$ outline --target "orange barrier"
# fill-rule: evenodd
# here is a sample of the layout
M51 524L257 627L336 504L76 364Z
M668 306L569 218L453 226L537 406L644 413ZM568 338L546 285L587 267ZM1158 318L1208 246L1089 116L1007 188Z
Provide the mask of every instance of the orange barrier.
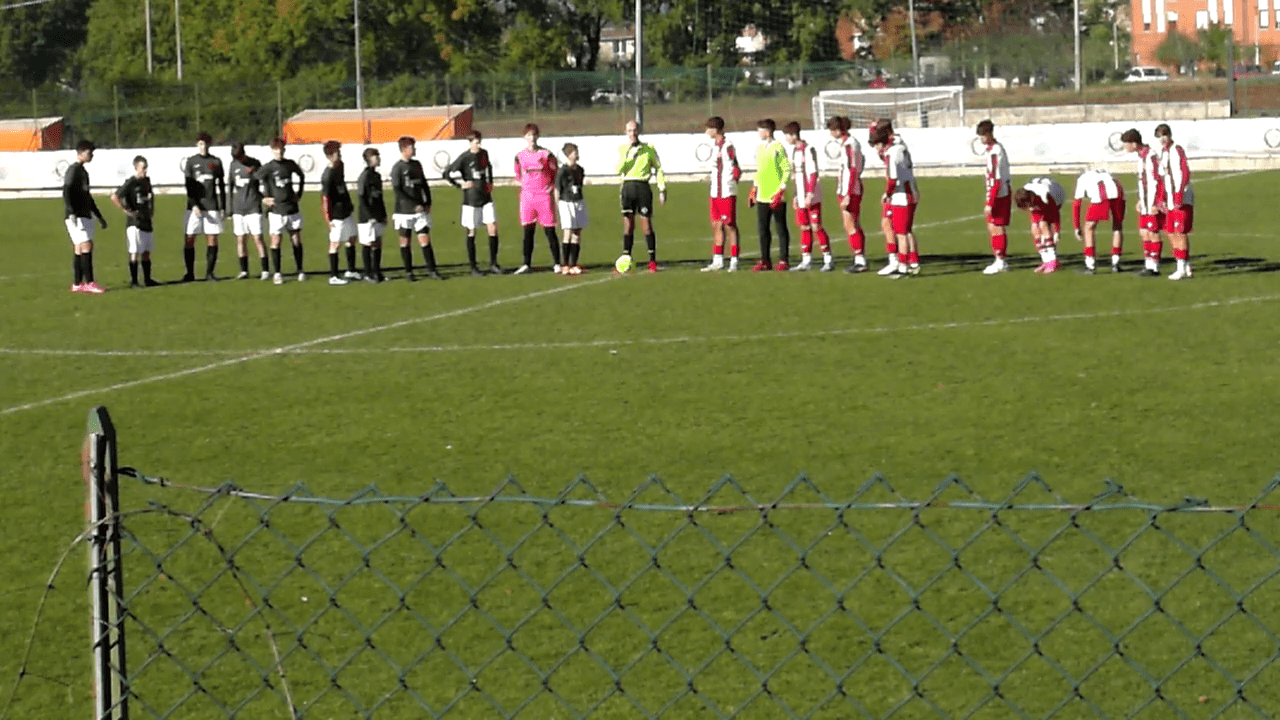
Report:
M49 117L48 118L5 120L0 120L0 151L32 151L57 149L61 148L63 129L63 117Z
M306 110L288 119L282 129L282 137L291 144L322 143L330 139L346 143L393 143L405 134L422 141L462 138L471 132L473 111L470 105L448 106L373 109L362 112L355 110Z

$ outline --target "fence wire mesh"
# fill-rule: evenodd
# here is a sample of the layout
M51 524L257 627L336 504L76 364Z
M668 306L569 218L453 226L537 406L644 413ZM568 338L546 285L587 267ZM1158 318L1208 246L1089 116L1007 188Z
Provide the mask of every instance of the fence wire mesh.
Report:
M1070 502L1032 474L1000 500L983 499L954 477L923 498L908 498L879 476L840 498L802 476L764 500L727 476L696 498L681 497L656 477L614 502L581 477L554 497L533 497L512 479L484 497L461 496L440 483L418 497L389 497L373 486L346 498L317 497L300 485L278 495L249 492L229 484L214 488L183 487L124 467L120 473L157 486L149 510L129 513L122 526L129 663L126 685L133 715L156 718L643 717L877 718L936 717L1271 717L1280 715L1280 596L1276 478L1247 506L1220 507L1193 498L1169 506L1138 501L1115 483L1087 502Z

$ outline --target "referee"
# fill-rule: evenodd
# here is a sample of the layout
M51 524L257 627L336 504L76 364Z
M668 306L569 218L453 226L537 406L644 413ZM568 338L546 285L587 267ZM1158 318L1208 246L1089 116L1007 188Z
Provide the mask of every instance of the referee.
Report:
M660 204L666 204L666 182L656 150L652 145L640 141L638 124L634 120L628 122L625 128L629 143L620 149L618 172L623 181L620 192L621 211L623 218L623 239L624 255L631 256L633 247L635 222L637 213L641 229L644 233L649 257L648 272L656 274L656 239L652 226L653 197L649 181L653 175L658 183Z

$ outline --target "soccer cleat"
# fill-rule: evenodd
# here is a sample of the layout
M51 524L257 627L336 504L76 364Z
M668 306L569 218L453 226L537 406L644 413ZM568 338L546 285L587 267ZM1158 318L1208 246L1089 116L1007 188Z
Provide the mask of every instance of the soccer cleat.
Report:
M866 272L868 269L867 263L858 263L856 262L846 267L845 272L849 274L857 274Z
M1179 280L1189 279L1193 276L1189 269L1183 270L1179 269L1169 275L1167 279L1176 281Z
M1052 274L1058 271L1060 267L1060 263L1056 258L1044 264L1042 274Z
M131 289L139 288L142 287L140 283L138 281L134 280L135 281L131 281L128 287Z
M730 259L726 272L737 272L739 268L739 260L736 256Z
M806 272L810 270L812 266L811 260L802 260L800 263L789 269L793 272ZM783 263L780 263L780 270Z
M343 277L348 280L360 280L362 277L360 273L352 270L349 270L344 273Z
M649 273L656 273L659 271L656 261L648 261L647 272Z
M304 272L299 272L297 275L297 280L300 282L306 281L307 277L306 273Z
M788 261L784 260L780 260L776 265L774 269L779 272L787 272L790 268Z
M993 262L982 271L984 275L992 275L1008 271L1008 263L1002 258L996 258Z
M271 273L265 270L260 273L260 281L266 281L271 279Z
M157 281L149 278L144 280L144 287L157 287L162 284Z
M877 272L878 275L883 276L888 276L894 274L897 270L898 264L896 258L889 261L886 266Z
M348 284L348 280L340 276L335 275L328 278L328 284L332 286L342 286Z
M425 275L426 278L436 280L442 280L444 279L436 270L432 269L426 272Z
M824 262L820 269L820 272L831 272L835 269L835 265L834 260L829 260Z
M83 284L76 283L70 286L70 292L75 293L84 293L84 288Z
M195 278L194 274L188 273L181 278L181 282L185 283L194 282Z
M532 268L527 264L523 264L512 273L516 275L525 274L531 272Z
M1047 262L1042 262L1033 272L1036 274L1043 274L1048 264Z
M501 275L505 272L503 268L497 263L492 263L487 273L494 275Z
M1078 270L1078 273L1088 275L1094 275L1096 272L1095 268L1086 266Z
M278 273L274 273L272 281L274 285L282 285L284 281L281 273L277 272Z
M1159 277L1160 275L1159 271L1153 268L1147 267L1135 272L1136 275L1142 277Z
M417 282L417 278L415 274L411 271L406 274L406 280L409 282Z
M576 265L572 267L572 274L576 276L583 274L583 270L581 266Z
M248 279L250 274L246 271L241 271L236 275L235 279L238 280Z
M204 276L204 281L209 282L217 282L221 279L212 273L207 273L205 277Z
M1118 263L1111 264L1111 273L1121 273L1122 269Z
M470 268L470 276L475 277L484 277L486 274L473 264Z
M918 263L908 265L907 274L914 276L920 275L921 267Z
M756 263L752 268L752 272L763 272L772 270L772 264L767 261L761 260Z
M562 266L558 263L553 265L552 270L553 274L561 274L561 270Z
M381 282L379 278L372 275L366 275L362 277L362 281L366 283L377 284Z
M724 262L718 259L713 261L705 267L701 268L701 272L716 272L722 270L724 267Z
M106 289L100 286L95 282L90 282L82 285L82 292L88 294L102 294L106 292Z

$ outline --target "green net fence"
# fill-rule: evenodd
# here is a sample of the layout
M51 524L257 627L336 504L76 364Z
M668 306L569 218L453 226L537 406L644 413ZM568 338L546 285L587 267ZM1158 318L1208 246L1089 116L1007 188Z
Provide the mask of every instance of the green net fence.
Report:
M123 467L119 474L149 484L150 501L122 518L123 602L129 658L123 685L134 718L632 717L883 718L1271 717L1280 715L1280 561L1276 479L1245 506L1221 507L1193 498L1169 505L1141 502L1114 483L1086 502L1069 501L1033 474L1000 499L984 499L955 477L914 499L880 476L839 494L803 476L763 498L729 476L690 498L654 478L615 499L581 477L553 497L533 497L511 478L483 496L461 496L440 483L415 496L390 496L372 486L343 498L318 497L300 485L280 494L250 492L233 485L189 487Z

